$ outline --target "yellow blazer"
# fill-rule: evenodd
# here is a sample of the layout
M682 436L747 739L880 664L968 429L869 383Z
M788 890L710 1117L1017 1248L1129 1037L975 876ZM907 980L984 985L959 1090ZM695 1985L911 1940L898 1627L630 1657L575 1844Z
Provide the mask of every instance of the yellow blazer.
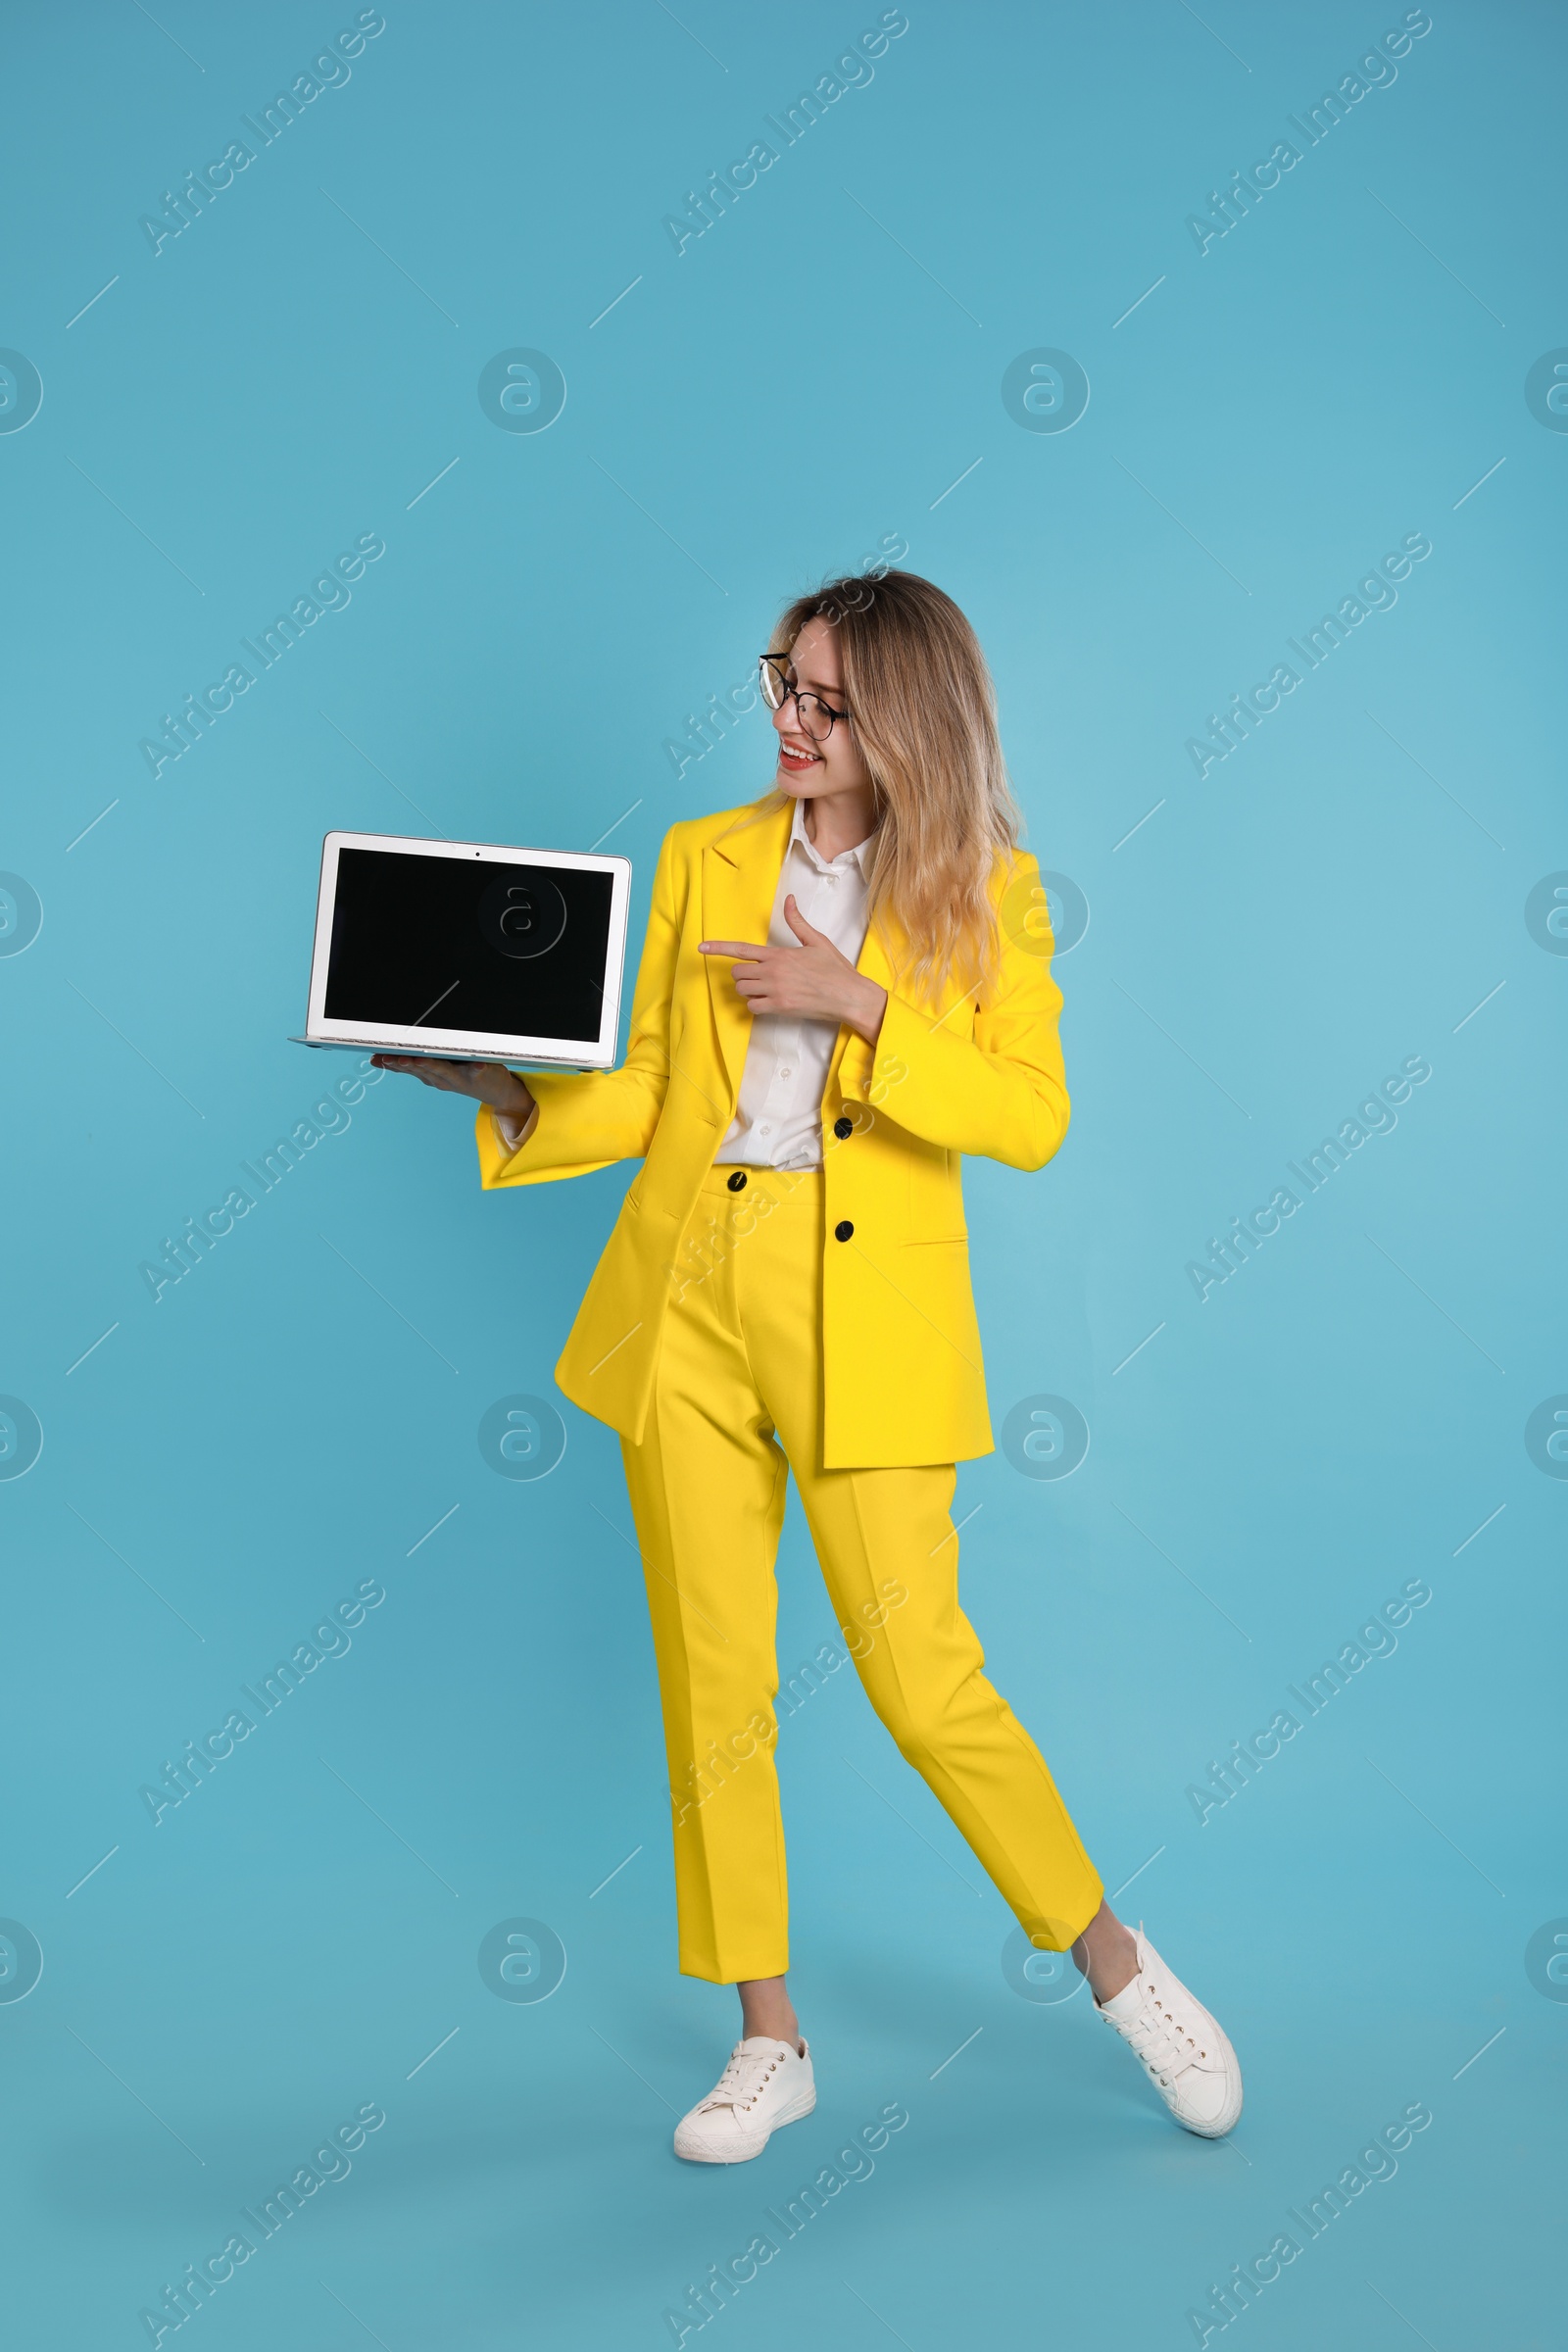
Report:
M824 1468L950 1463L994 1449L968 1263L959 1155L972 1152L1031 1171L1059 1148L1070 1117L1056 1025L1061 997L1050 974L1051 935L1035 858L1021 852L992 879L1001 935L1000 982L983 1003L955 984L926 1007L901 998L878 927L870 928L857 967L891 992L876 1048L842 1028L822 1097L826 1210L823 1276ZM636 1444L641 1441L666 1303L743 1239L697 1212L699 1190L734 1115L753 1016L733 985L730 960L698 954L702 939L765 940L792 814L789 806L760 817L745 808L675 824L663 839L622 1068L607 1073L530 1072L540 1116L523 1147L509 1153L487 1107L475 1123L482 1184L486 1190L554 1180L642 1158L556 1369L564 1394Z

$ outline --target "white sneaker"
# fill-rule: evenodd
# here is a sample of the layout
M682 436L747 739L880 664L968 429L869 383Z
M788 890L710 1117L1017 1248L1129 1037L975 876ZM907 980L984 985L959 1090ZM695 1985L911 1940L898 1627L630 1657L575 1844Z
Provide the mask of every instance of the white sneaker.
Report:
M808 2046L759 2035L738 2041L715 2087L683 2118L673 2134L674 2153L688 2161L735 2164L760 2155L774 2130L813 2111L816 2094Z
M1215 2019L1169 1970L1139 1930L1137 1975L1125 1988L1096 2009L1137 2055L1174 2119L1189 2132L1207 2137L1221 2137L1232 2130L1243 2111L1242 2074L1232 2045Z

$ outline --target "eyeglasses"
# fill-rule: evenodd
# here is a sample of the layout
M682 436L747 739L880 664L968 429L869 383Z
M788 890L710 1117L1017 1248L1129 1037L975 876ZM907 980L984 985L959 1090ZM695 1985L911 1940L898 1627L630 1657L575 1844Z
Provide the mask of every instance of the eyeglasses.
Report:
M763 654L760 659L760 682L764 701L771 710L780 710L791 696L795 698L799 726L812 741L824 742L831 733L835 720L849 718L848 711L834 709L818 696L809 692L803 693L790 683L786 675L787 665L781 658Z

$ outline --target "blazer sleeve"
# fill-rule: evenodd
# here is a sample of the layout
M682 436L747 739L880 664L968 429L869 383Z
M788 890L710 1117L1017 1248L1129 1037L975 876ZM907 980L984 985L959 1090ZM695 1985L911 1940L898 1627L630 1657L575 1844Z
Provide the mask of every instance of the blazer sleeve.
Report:
M958 1036L950 1021L964 1000L937 1016L891 991L875 1049L852 1036L839 1075L843 1092L859 1095L899 1125L927 1143L1026 1170L1039 1169L1055 1153L1066 1134L1070 1113L1058 1033L1061 993L1050 975L1053 942L1043 906L1034 897L1039 871L1035 858L1020 853L997 888L1000 956L998 979L985 1000L976 1004L971 1037ZM1009 907L1029 907L1029 926L1008 920Z
M674 828L662 844L655 875L649 923L634 992L626 1057L622 1067L611 1072L530 1072L525 1079L539 1111L516 1148L511 1148L490 1105L480 1105L475 1127L482 1188L487 1190L567 1178L646 1155L662 1111L668 1080L669 1012L680 931L677 902L678 852Z

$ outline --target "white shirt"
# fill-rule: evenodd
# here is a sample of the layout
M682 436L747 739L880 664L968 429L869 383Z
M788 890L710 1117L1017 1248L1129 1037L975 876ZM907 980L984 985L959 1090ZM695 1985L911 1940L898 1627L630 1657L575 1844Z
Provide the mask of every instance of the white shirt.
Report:
M823 1164L820 1102L840 1026L835 1020L755 1013L734 1118L715 1154L715 1164L747 1163L798 1170L819 1169ZM797 801L766 937L769 946L800 946L784 915L784 899L793 892L801 914L815 929L825 934L852 963L858 962L867 928L867 874L877 835L828 860L822 858L806 833L804 801ZM532 1133L538 1117L538 1104L526 1122L492 1113L507 1151L516 1151Z
M743 1163L800 1170L823 1166L820 1102L841 1024L831 1019L755 1013L733 1120L715 1154L715 1164ZM867 928L867 877L876 835L827 861L805 832L805 801L797 801L766 937L769 946L800 946L784 915L784 899L793 893L804 920L826 935L853 964L858 960Z

